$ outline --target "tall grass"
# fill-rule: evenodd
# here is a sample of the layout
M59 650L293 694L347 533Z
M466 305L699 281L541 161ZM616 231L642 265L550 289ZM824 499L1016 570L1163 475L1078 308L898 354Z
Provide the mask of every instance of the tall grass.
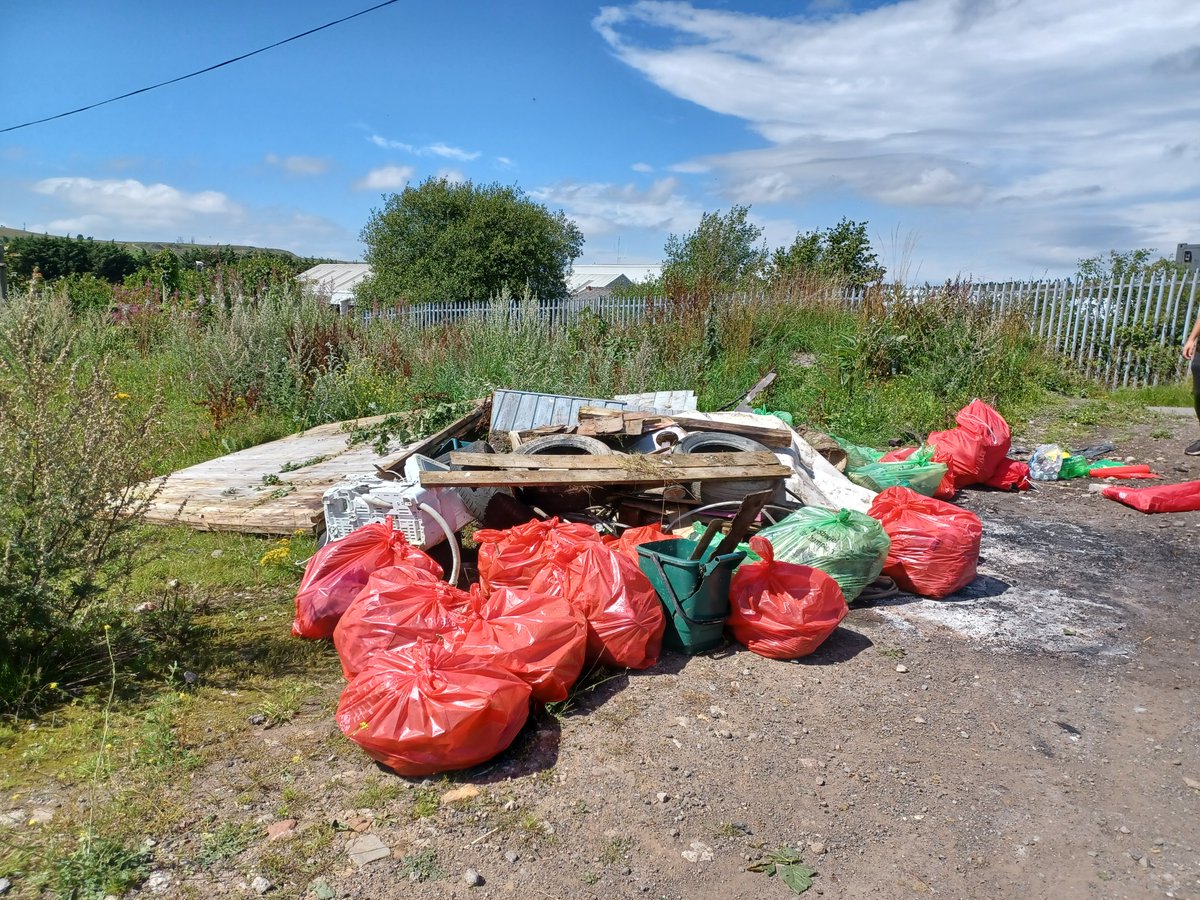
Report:
M822 297L762 297L679 305L624 325L587 312L552 328L535 314L536 300L498 298L491 315L422 331L395 320L363 321L339 314L318 300L282 295L207 309L147 310L115 322L84 314L77 319L85 352L108 355L121 389L140 399L163 393L166 453L159 463L163 471L317 424L480 398L496 387L601 396L622 392L694 388L704 409L719 408L734 401L769 369L779 376L763 403L793 413L800 422L862 441L877 441L910 432L919 434L945 426L960 406L977 396L1017 415L1037 403L1044 393L1073 387L1063 367L1038 346L1018 312L999 317L969 300L966 290L952 285L931 299L915 304L881 292L855 311Z

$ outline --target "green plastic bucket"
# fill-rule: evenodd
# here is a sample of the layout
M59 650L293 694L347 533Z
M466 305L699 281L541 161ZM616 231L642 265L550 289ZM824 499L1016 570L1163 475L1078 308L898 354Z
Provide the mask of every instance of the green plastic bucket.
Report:
M741 550L715 557L714 547L710 547L699 560L688 560L697 545L696 541L680 538L671 540L642 543L637 548L640 568L649 578L665 608L667 622L664 637L664 646L690 654L700 653L720 646L725 622L729 613L729 588L733 571L746 555Z

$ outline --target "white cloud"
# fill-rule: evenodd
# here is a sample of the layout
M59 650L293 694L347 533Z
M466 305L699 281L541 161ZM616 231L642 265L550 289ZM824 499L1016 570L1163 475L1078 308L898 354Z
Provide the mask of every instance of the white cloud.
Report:
M186 192L162 183L146 184L134 179L94 179L83 177L57 177L38 181L31 187L34 192L54 199L76 212L76 216L61 220L93 223L134 224L161 227L182 226L207 217L239 218L243 213L243 208L223 193L215 191Z
M679 232L690 230L696 226L703 211L698 205L679 194L677 181L673 178L664 178L653 182L648 188L642 189L632 184L565 182L531 191L532 198L553 207L561 207L589 238L619 231L627 228Z
M469 151L440 142L419 146L386 138L373 133L369 138L370 142L381 148L400 150L415 156L433 156L465 162L476 160L482 153L478 151Z
M269 154L264 158L267 164L281 169L288 174L302 176L313 176L322 174L329 170L331 166L330 160L320 157L302 156L294 156L280 157L275 154Z
M647 163L643 162L637 162L632 164L630 168L634 171L640 173L648 173L653 171L653 167Z
M366 176L354 183L354 190L394 190L403 189L416 172L411 166L388 165L370 170Z
M451 184L461 184L465 183L467 179L461 171L451 168L442 168L436 173L436 177L445 180Z
M838 11L836 3L810 4L808 14L776 18L675 2L642 1L603 8L592 23L617 56L662 89L710 111L740 118L766 142L761 148L679 161L669 169L681 173L715 172L730 202L799 204L821 195L849 196L890 209L960 209L1008 223L1014 208L1030 215L1086 220L1097 215L1123 219L1151 213L1153 200L1195 197L1200 191L1200 140L1194 127L1200 113L1195 77L1200 68L1200 5L1189 0L1142 0L1132 8L1125 0L897 0L860 12ZM1173 225L1200 234L1199 202ZM1038 249L1028 242L1013 250L1014 259L1041 259ZM1160 231L1146 220L1138 234Z
M503 168L512 168L515 164L511 159L505 156L498 156L496 159L497 164Z
M360 252L354 234L327 218L278 207L251 207L216 191L189 192L164 183L147 184L133 179L98 180L86 177L61 177L42 180L29 185L29 190L40 197L38 210L45 220L30 225L31 230L58 234L81 233L101 239L142 240L195 240L201 243L242 244L286 249L303 254L351 258Z

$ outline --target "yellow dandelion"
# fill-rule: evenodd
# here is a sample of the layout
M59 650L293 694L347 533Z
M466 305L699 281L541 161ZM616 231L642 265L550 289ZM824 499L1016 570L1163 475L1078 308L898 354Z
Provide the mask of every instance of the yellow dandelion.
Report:
M58 688L58 683L56 682L50 682L47 686L49 690L54 690Z
M123 392L117 392L113 395L115 400L122 401L128 400L132 397L130 394Z

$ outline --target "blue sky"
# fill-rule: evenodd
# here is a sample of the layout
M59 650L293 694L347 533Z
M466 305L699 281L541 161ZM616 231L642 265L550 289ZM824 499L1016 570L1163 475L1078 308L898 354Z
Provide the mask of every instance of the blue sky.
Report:
M575 218L587 238L580 263L657 262L667 235L694 229L702 213L747 203L771 247L846 217L863 220L889 273L917 281L963 275L981 279L1071 274L1077 259L1115 248L1153 247L1172 256L1176 242L1200 242L1200 4L1192 0L904 0L896 2L591 2L540 0L506 4L404 1L209 74L67 118L0 135L0 225L109 239L250 243L345 259L360 258L359 231L384 194L433 175L518 185L536 199ZM7 9L0 32L6 74L0 128L64 111L219 62L372 5L371 0L216 0L187 6L165 0L44 0Z

